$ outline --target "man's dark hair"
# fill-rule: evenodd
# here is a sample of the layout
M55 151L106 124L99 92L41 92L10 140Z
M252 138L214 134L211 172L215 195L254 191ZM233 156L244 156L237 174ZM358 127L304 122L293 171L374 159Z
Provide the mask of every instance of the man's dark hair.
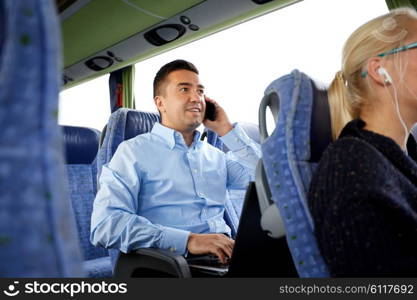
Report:
M167 76L172 72L179 70L186 70L199 74L199 73L196 67L191 63L187 61L183 60L175 60L162 66L160 70L157 73L154 79L153 85L153 89L154 97L161 94L163 92L161 88Z

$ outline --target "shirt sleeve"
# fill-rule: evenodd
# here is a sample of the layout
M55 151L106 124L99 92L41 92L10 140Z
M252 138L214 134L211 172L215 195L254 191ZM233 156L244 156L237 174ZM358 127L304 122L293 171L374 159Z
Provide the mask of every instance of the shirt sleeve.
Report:
M237 124L235 124L233 129L220 138L229 149L230 151L226 154L227 174L227 182L228 188L235 189L246 189L249 182L255 180L255 172L256 166L261 156L260 145L247 136L243 129Z
M183 256L186 252L186 247L190 232L160 225L154 224L144 217L137 215L138 205L138 195L140 191L141 178L143 178L143 173L139 168L135 158L134 151L125 141L118 148L109 164L103 166L102 172L99 181L99 190L94 201L93 210L91 220L91 233L90 240L93 245L108 248L116 248L125 253L138 248L157 248L169 250Z

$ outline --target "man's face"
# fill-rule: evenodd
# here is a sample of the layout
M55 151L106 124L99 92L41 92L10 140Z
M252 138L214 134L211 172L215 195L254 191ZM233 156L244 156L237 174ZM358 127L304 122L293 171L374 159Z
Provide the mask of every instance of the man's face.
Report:
M170 73L165 80L162 86L162 92L160 96L155 97L155 102L162 115L162 123L163 125L181 132L186 131L193 131L201 124L204 118L205 107L204 94L204 88L200 83L198 75L192 71L184 70L178 70Z

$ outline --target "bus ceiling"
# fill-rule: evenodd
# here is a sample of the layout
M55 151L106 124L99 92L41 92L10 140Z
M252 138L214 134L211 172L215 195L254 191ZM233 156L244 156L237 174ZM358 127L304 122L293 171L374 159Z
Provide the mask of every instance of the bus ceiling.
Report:
M64 58L64 88L68 88L85 81L127 66L224 29L302 0L163 0L156 1L152 0L56 0L58 10L61 22Z

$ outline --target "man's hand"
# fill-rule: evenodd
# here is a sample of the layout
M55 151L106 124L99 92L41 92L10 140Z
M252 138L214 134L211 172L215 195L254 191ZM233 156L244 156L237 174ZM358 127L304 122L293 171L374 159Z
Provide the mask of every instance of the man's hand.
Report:
M201 254L206 254L210 253L215 255L219 258L222 263L226 263L227 259L231 257L234 244L234 240L229 238L223 234L199 234L191 233L188 240L187 247L188 251L192 254L198 255Z
M205 100L206 102L210 102L214 104L216 109L216 117L215 121L211 121L207 119L203 121L203 124L209 129L215 132L220 136L223 136L233 129L233 127L230 121L229 120L227 115L223 108L215 101L212 99L205 96Z

